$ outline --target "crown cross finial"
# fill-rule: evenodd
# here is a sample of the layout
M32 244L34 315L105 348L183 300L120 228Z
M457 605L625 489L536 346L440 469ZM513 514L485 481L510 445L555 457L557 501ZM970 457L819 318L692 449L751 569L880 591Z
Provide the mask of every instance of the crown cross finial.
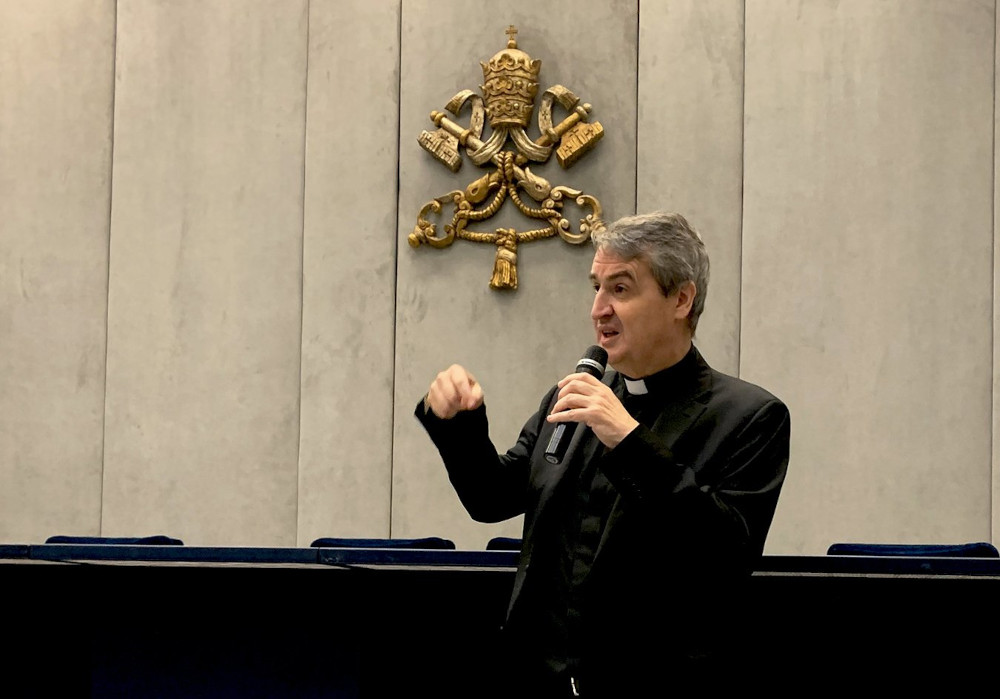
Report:
M505 32L509 36L508 43L508 48L517 48L517 44L516 40L517 30L514 25L509 25Z

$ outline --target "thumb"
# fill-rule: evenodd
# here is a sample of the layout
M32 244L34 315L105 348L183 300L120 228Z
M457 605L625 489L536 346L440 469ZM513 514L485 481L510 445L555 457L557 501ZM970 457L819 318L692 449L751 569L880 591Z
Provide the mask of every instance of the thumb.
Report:
M475 378L470 374L468 378L468 390L465 394L463 403L463 407L468 410L472 410L479 407L483 403L484 399L482 388Z

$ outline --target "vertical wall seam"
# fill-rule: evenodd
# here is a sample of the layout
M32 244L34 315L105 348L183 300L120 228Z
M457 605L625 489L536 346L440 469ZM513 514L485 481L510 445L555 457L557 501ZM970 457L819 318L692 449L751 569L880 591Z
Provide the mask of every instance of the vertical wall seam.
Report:
M300 329L298 353L299 360L297 405L298 409L296 451L295 458L296 478L295 476L296 489L293 540L298 546L300 530L300 504L302 493L301 483L302 471L301 462L303 399L302 384L304 343L305 267L307 180L308 106L311 10L311 0L306 0L305 11L305 53L303 91L304 96L303 104L302 161L300 235L300 268L299 272L300 288Z
M640 61L641 55L640 39L641 29L641 17L642 5L641 0L637 0L636 7L637 8L635 29L636 45L635 58L636 56L635 87L634 91L635 97L635 127L634 160L635 165L634 172L633 213L638 213L639 175L639 145L640 119L639 115L640 105L640 80L641 65Z
M737 333L736 352L736 375L740 376L742 372L742 343L743 295L742 291L743 275L745 214L745 200L746 166L745 158L746 142L745 130L746 118L746 99L747 81L746 77L747 61L747 23L746 0L743 3L741 94L740 131L740 163L741 171L739 197L740 214L739 219L739 229L737 237L739 245L737 272L737 302L738 312L736 316Z
M990 494L988 508L991 537L991 541L996 545L1000 539L1000 523L995 522L995 514L997 510L996 500L1000 493L997 483L998 467L994 450L997 437L995 433L997 420L996 409L997 404L996 387L997 345L996 341L997 295L996 265L997 243L997 209L996 205L997 145L996 140L997 118L997 4L995 0L994 5L994 51L992 92L993 96L992 143L992 177L991 216L993 238L991 268L991 322L993 331L990 336L991 346L991 394L989 442L990 446L990 476L989 480Z
M114 7L111 54L111 96L109 134L110 144L108 160L107 232L106 282L105 307L104 386L102 405L99 490L98 507L98 535L103 535L104 495L104 484L106 473L106 459L108 392L108 353L110 316L111 236L113 205L115 129L117 80L116 81L117 59L117 42L119 1L115 0Z
M398 234L400 223L399 199L401 190L400 185L401 124L402 88L402 0L397 0L397 109L396 113L397 145L395 189L395 209L392 248L393 261L392 292L391 362L392 372L390 383L390 405L389 414L390 422L389 445L388 494L388 536L393 537L393 477L395 460L396 388L397 369L398 363L396 359L397 352L398 272Z

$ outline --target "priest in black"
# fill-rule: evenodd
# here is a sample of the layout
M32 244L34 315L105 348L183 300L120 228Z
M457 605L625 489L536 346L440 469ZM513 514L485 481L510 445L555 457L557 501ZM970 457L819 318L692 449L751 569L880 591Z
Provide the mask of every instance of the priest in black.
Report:
M742 686L747 677L743 651L754 643L755 631L746 621L747 581L763 549L788 464L790 427L787 406L765 389L712 369L692 343L708 286L709 262L702 238L681 214L660 212L624 218L593 234L595 253L591 273L595 296L591 314L597 344L606 351L610 368L601 379L582 371L568 375L546 393L513 447L500 455L490 440L482 388L468 369L455 364L437 375L415 412L439 451L459 498L475 521L497 522L524 514L522 548L503 633L508 656L483 687L501 687L508 697L655 697ZM578 424L579 441L558 464L544 458L554 429L566 422Z

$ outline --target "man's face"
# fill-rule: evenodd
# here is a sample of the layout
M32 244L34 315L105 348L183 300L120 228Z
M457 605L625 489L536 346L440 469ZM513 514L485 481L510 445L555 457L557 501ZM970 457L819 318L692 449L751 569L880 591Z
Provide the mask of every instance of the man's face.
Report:
M591 278L596 293L591 314L599 345L608 352L608 362L618 371L632 378L642 378L671 365L683 357L690 345L691 338L686 319L694 293L693 284L688 284L666 297L652 274L649 264L643 259L625 260L600 248L595 255L591 271Z

